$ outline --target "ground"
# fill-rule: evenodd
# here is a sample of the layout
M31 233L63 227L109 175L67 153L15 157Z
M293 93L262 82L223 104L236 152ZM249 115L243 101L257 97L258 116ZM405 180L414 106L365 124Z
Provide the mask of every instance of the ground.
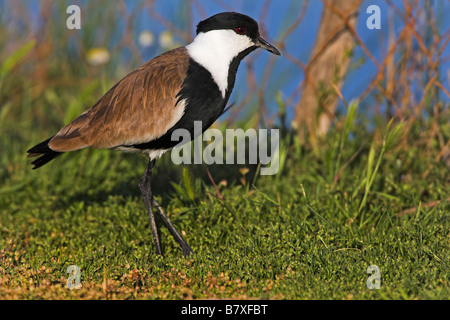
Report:
M382 143L375 144L372 154L368 136L350 139L340 151L342 161L327 161L336 156L334 139L325 140L323 148L315 152L298 146L285 147L279 173L274 176L259 176L252 167L219 165L174 166L167 155L157 162L153 184L157 198L195 252L186 259L165 227L158 219L161 233L163 256L156 255L148 220L137 184L147 162L143 156L107 151L89 150L65 155L34 172L26 159L11 163L3 173L0 189L0 299L199 299L222 298L245 299L448 299L448 239L449 233L448 168L444 161L435 162L429 149L396 147L386 151L380 160L378 170L373 170L382 149ZM66 272L70 265L79 266L81 289L73 288L75 276ZM375 289L374 275L368 272L368 266L378 266L380 274L380 289ZM371 171L376 173L368 190L367 177ZM24 158L26 147L23 143L20 156ZM342 163L334 170L328 163Z

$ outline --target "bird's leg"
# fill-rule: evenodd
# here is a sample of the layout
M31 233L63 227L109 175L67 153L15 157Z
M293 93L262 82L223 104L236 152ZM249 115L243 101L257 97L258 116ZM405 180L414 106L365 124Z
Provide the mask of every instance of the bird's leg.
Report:
M175 239L181 247L183 255L183 256L187 257L188 256L193 252L189 245L188 244L182 237L179 232L178 232L162 209L158 202L153 198L152 202L155 207L158 211L164 222Z
M162 254L161 247L154 215L152 207L152 201L153 197L151 189L151 181L152 169L155 163L155 160L150 160L150 161L140 181L139 185L142 195L148 214L155 244L156 248L156 253L160 255Z
M151 182L152 170L156 160L150 160L145 172L140 181L139 185L142 195L145 204L147 209L150 222L155 243L156 249L157 254L161 254L161 248L156 224L152 206L153 205L159 213L164 222L175 239L181 247L182 252L185 257L189 255L193 252L190 247L173 225L163 210L160 205L154 198L151 189Z

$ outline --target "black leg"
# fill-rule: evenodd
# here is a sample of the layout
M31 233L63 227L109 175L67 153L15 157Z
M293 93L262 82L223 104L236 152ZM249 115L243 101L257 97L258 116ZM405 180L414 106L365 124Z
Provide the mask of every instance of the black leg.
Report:
M155 163L155 160L150 161L140 181L139 185L142 195L148 214L155 244L156 248L156 253L160 255L162 254L161 249L157 228L153 211L152 206L152 200L153 196L151 190L151 181L152 169Z
M187 257L188 256L193 252L188 243L184 240L180 234L173 225L167 216L162 209L158 202L153 198L152 202L155 207L158 211L164 222L175 239L181 247L183 255L183 256Z
M180 246L181 246L182 252L185 257L190 255L193 251L187 243L173 225L157 201L155 200L151 191L151 181L152 169L155 163L155 160L150 160L146 170L140 182L139 186L147 209L155 243L156 249L157 254L161 254L161 250L160 243L154 216L152 205L156 208L164 222L175 239Z

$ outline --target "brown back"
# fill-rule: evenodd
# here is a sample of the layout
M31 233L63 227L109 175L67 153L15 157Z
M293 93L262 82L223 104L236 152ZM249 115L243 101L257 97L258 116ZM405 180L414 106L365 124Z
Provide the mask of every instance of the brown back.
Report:
M186 75L189 63L189 57L185 48L181 47L161 55L149 61L129 74L108 91L96 104L62 129L50 141L48 146L55 151L64 152L82 149L87 147L102 148L112 148L123 145L132 145L151 141L161 136L180 119L184 111L184 106L180 104L176 106L177 100L176 96L180 90Z

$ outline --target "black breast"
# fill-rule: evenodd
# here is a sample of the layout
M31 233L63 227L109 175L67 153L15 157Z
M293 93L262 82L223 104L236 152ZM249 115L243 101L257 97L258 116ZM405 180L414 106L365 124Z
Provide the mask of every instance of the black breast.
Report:
M218 86L213 79L211 73L195 61L190 58L190 64L188 70L187 76L178 95L178 101L186 100L185 112L181 119L165 134L159 138L146 143L130 146L126 146L143 150L161 150L173 148L181 141L172 141L172 133L178 129L185 129L189 131L191 137L195 137L202 133L212 125L222 113L228 101L232 87L227 92L224 99ZM194 121L202 121L202 132L196 132L194 136ZM235 77L235 71L233 77Z

